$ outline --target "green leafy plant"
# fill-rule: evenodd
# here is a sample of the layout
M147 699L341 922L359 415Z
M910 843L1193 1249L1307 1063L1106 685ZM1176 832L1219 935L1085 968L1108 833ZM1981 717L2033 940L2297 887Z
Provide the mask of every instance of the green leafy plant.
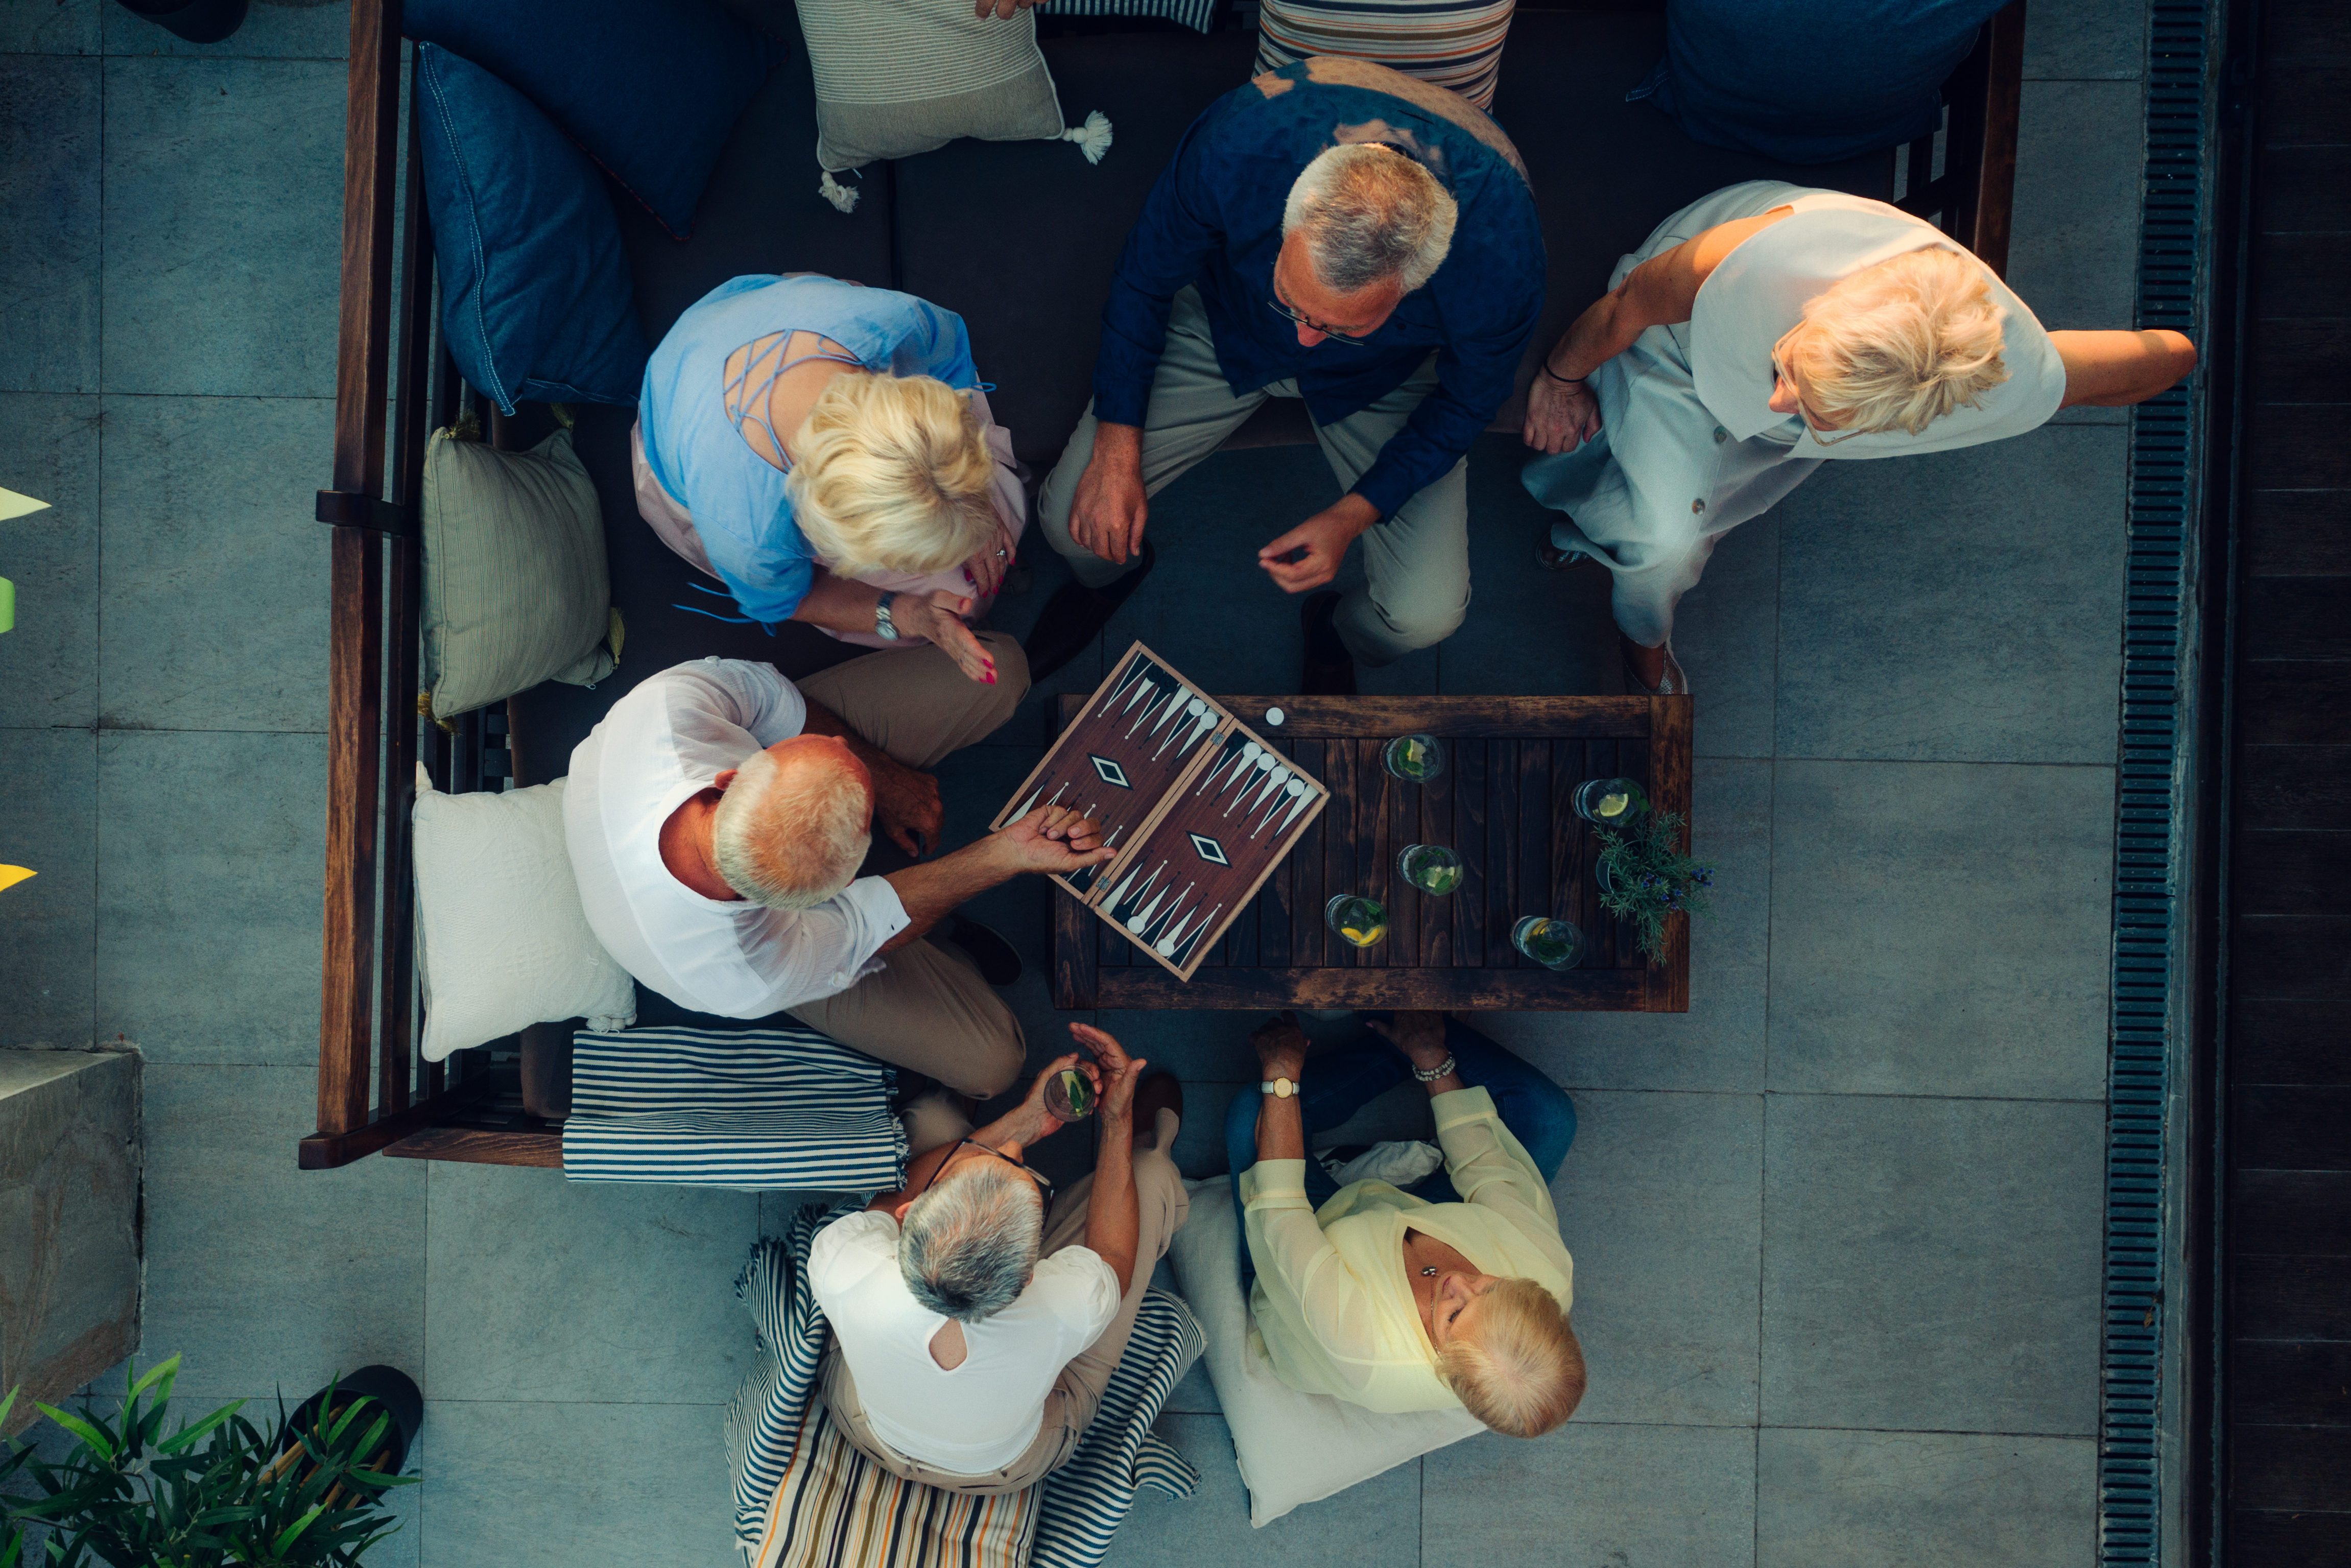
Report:
M109 1417L86 1404L79 1416L41 1404L37 1407L74 1440L67 1458L53 1464L22 1442L10 1441L0 1458L0 1568L348 1568L398 1527L381 1501L390 1488L415 1483L373 1468L391 1455L392 1416L380 1402L367 1396L337 1396L335 1385L298 1420L284 1409L266 1434L241 1414L241 1400L163 1434L168 1405L181 1358L173 1356L127 1385L120 1410ZM16 1390L0 1402L0 1422L14 1408Z
M1622 829L1594 829L1602 846L1599 856L1601 904L1607 912L1633 925L1641 954L1651 958L1662 958L1667 922L1676 912L1711 915L1708 891L1712 885L1713 869L1694 860L1682 850L1684 819L1676 812L1649 812Z

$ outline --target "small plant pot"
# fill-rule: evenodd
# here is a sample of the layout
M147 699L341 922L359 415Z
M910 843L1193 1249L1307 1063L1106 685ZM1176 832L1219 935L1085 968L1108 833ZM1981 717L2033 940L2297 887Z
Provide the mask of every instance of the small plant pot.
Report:
M152 22L183 40L194 43L213 43L224 40L237 31L247 15L248 0L119 0L125 9Z
M392 1452L381 1469L382 1473L397 1475L403 1468L422 1425L423 1401L420 1388L405 1373L388 1365L374 1364L342 1376L335 1387L339 1406L348 1402L346 1396L363 1394L378 1401L392 1419L392 1427L388 1436ZM329 1391L321 1387L294 1411L280 1451L296 1447L298 1434L308 1428ZM359 1422L364 1425L372 1419L362 1415Z

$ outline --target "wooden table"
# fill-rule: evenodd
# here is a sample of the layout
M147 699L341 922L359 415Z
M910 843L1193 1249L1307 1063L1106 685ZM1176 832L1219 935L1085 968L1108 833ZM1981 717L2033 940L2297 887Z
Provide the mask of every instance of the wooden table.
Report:
M1219 696L1219 701L1332 790L1330 804L1188 983L1150 962L1068 894L1055 893L1054 1004L1061 1009L1426 1008L1505 1010L1687 1010L1687 918L1673 919L1662 959L1643 959L1628 929L1601 910L1591 865L1597 844L1568 804L1573 789L1587 778L1625 776L1643 782L1657 810L1690 815L1691 704L1687 696ZM1564 915L1584 930L1589 946L1580 968L1553 973L1520 956L1509 941L1516 919L1530 913ZM1411 842L1447 844L1463 856L1466 880L1449 897L1426 897L1395 873L1396 853ZM1390 908L1390 932L1383 943L1359 951L1325 928L1326 899L1348 891L1381 897ZM1389 737L1423 731L1439 736L1449 751L1446 772L1424 787L1406 786L1385 773L1379 754ZM1066 726L1084 698L1063 695L1061 720ZM1279 728L1263 723L1268 707L1284 711Z

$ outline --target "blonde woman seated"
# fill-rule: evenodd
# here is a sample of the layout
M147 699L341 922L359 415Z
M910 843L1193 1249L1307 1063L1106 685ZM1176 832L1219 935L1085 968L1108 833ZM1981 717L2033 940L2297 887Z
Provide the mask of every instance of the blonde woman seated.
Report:
M1243 1272L1256 1339L1279 1378L1291 1386L1388 1414L1463 1407L1494 1431L1537 1437L1569 1419L1585 1390L1584 1359L1570 1322L1573 1269L1547 1187L1574 1138L1574 1109L1564 1092L1495 1042L1434 1012L1405 1012L1367 1021L1394 1049L1371 1037L1307 1061L1307 1040L1289 1014L1256 1031L1264 1093L1237 1097L1225 1126L1246 1246ZM1374 1179L1339 1187L1308 1151L1308 1135L1340 1124L1364 1103L1405 1080L1407 1071L1426 1089L1445 1166L1409 1192Z
M677 555L726 585L744 618L767 625L800 620L843 640L880 648L936 643L972 681L993 684L995 662L966 623L991 605L1016 549L1026 509L1008 434L993 424L960 318L921 298L812 274L741 276L714 290L683 314L650 358L632 444L639 512Z
M1646 691L1687 689L1670 646L1676 603L1698 580L1719 537L1776 504L1824 460L1876 458L1948 450L2024 434L2070 405L2126 406L2158 395L2194 370L2194 345L2171 330L2048 331L1985 265L1929 225L1879 201L1761 180L1715 193L1664 221L1638 253L1620 258L1608 293L1583 312L1545 358L1531 387L1523 438L1546 456L1528 465L1523 482L1538 501L1567 514L1538 555L1554 570L1587 557L1614 572L1614 604L1629 677Z

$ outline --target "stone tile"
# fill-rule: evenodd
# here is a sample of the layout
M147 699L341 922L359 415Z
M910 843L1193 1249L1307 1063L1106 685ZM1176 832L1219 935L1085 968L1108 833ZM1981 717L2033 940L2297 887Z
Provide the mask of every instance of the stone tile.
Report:
M1205 1359L1195 1363L1172 1392L1163 1410L1163 1415L1186 1414L1219 1415L1221 1407L1207 1373Z
M98 741L98 1031L130 1037L153 1061L284 1064L308 1069L318 1058L327 742L322 736L102 732Z
M1485 1434L1425 1457L1422 1561L1426 1568L1738 1568L1753 1561L1754 1434L1749 1429L1609 1425L1577 1419L1545 1437L1527 1442Z
M1734 530L1722 540L1708 561L1704 580L1677 606L1673 644L1696 695L1693 730L1693 749L1700 757L1770 757L1774 749L1774 702L1777 685L1782 554L1780 521L1769 513Z
M2096 1420L2103 1109L2097 1104L1778 1094L1767 1101L1761 1375L1763 1421L1770 1426L2089 1435Z
M227 38L213 44L191 44L118 5L104 6L104 45L109 55L292 57L340 60L348 57L350 26L348 0L319 4L313 0L254 0L240 28Z
M100 50L101 0L13 0L0 6L0 54L93 55Z
M1761 1242L1762 1103L1761 1095L1579 1092L1577 1139L1552 1187L1563 1237L1576 1261L1573 1319L1591 1369L1581 1420L1723 1426L1753 1424L1756 1418L1757 1296Z
M334 392L346 69L339 61L151 58L109 60L105 141L104 388L110 392L329 397ZM324 474L324 452L311 465Z
M1712 916L1691 922L1691 1010L1682 1014L1625 1012L1535 1012L1487 1015L1479 1025L1568 1088L1754 1091L1763 1087L1771 877L1771 766L1768 761L1700 757L1695 766L1692 834L1695 853L1716 870Z
M1134 1507L1112 1544L1104 1568L1196 1568L1199 1564L1280 1563L1284 1568L1413 1568L1419 1562L1423 1508L1420 1463L1407 1464L1320 1502L1304 1505L1259 1531L1250 1527L1247 1492L1234 1458L1228 1427L1219 1415L1164 1415L1155 1429L1176 1447L1202 1475L1200 1488L1189 1500L1170 1500L1148 1490L1139 1492Z
M1441 690L1449 694L1555 695L1616 694L1624 689L1606 571L1593 567L1547 572L1536 564L1534 550L1546 539L1555 515L1528 496L1519 476L1531 454L1515 435L1482 434L1470 455L1468 527L1473 596L1466 624L1440 648Z
M2006 280L2049 329L2121 328L2134 320L2145 120L2144 89L2137 81L2027 81L2022 94L2012 242Z
M106 634L100 646L101 723L112 728L325 731L331 532L312 519L313 497L332 454L334 409L329 400L110 396L102 474Z
M2110 763L2114 758L2121 635L2126 434L2119 426L2043 429L2003 443L1887 462L1832 464L1783 505L1777 738L1781 757L1857 757L1978 761Z
M1948 1434L1764 1429L1758 1444L1758 1568L1874 1568L1886 1563L1936 1563L1956 1568L2069 1568L2092 1555L2095 1526L2096 1448L2093 1440Z
M712 1404L730 1399L755 1359L752 1327L731 1286L758 1232L757 1194L695 1187L572 1182L558 1172L435 1162L428 1187L427 1355L436 1396L486 1400ZM618 1267L582 1266L595 1257L626 1260Z
M422 1560L432 1568L507 1568L524 1563L563 1563L568 1568L640 1568L691 1564L700 1568L740 1561L732 1537L723 1406L701 1405L513 1403L459 1399L428 1402L425 1425L433 1458L422 1500L428 1524Z
M339 1372L374 1363L392 1364L424 1383L425 1167L422 1162L371 1157L334 1171L303 1172L295 1166L295 1143L315 1127L315 1075L306 1067L188 1065L150 1058L145 1069L145 1317L141 1366L175 1353L185 1356L178 1385L183 1396L214 1399L284 1389L291 1399L305 1396Z
M98 711L99 402L94 396L0 392L0 484L51 504L46 509L0 522L0 570L15 583L16 628L0 640L0 727L92 727Z
M2147 7L2134 0L2037 0L2027 8L2023 74L2028 81L2060 79L2139 80L2145 72L2147 47Z
M0 1046L82 1047L98 1038L94 1019L97 740L89 730L0 730L0 761L10 787L0 794L0 853L37 873L0 894L0 975L8 976L8 1004L0 1013Z
M52 54L0 55L0 226L10 238L0 253L0 390L68 392L99 390L99 329L101 65L97 59ZM49 0L15 0L0 11L0 37L23 26L22 16L46 8Z
M1938 1093L2097 1099L2104 1090L2113 776L2108 768L1785 761L1776 765L1769 1087L1781 1092Z

